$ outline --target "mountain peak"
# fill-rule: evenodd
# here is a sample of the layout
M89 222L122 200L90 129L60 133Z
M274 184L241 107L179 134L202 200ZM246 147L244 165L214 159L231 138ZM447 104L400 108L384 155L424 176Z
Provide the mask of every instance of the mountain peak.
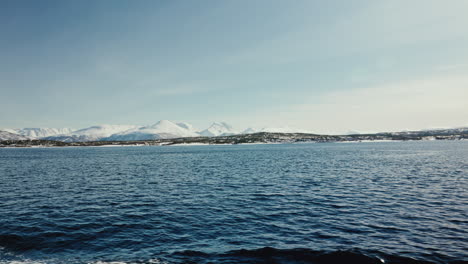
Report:
M156 123L158 124L176 124L174 122L167 120L161 120Z
M260 130L256 129L250 127L246 129L241 133L244 134L250 134L255 133L259 131Z
M150 126L142 127L129 133L127 134L138 134L140 138L144 138L147 134L150 138L157 134L161 137L166 137L164 138L173 137L191 137L198 136L198 134L191 130L187 128L192 126L183 122L184 126L180 125L168 120L161 120L156 123Z
M156 123L150 126L150 127L155 128L164 127L168 127L177 126L174 122L167 120L161 120Z
M208 136L208 137L224 135L229 135L236 134L239 132L234 130L233 130L232 126L224 122L214 122L210 127L200 132L199 134L203 136Z

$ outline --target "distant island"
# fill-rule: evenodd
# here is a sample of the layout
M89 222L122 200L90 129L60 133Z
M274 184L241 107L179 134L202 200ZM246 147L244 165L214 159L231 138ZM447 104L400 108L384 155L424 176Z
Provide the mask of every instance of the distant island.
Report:
M80 141L68 142L56 140L40 139L16 139L0 140L0 147L55 147L78 146L160 146L183 145L206 145L235 144L301 143L350 142L385 141L405 141L428 140L464 140L468 139L468 128L457 128L453 129L444 129L417 131L390 132L367 134L335 135L325 135L306 133L286 133L264 132L253 133L222 136L204 136L192 137L166 138L146 140L116 140ZM5 132L0 131L0 133L9 133Z

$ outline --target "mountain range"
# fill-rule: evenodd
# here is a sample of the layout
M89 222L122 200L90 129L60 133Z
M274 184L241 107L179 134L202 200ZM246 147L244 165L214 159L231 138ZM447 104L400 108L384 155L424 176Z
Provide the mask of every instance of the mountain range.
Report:
M21 135L28 138L40 138L49 136L53 135L66 134L73 132L73 129L67 128L23 128L21 129L1 129L1 130L15 134Z
M154 124L145 126L129 125L101 125L93 126L76 130L68 128L33 128L11 129L0 129L0 141L11 140L42 140L68 142L114 141L131 141L162 140L179 138L224 137L236 135L246 135L260 133L293 134L302 134L317 135L305 130L286 127L272 128L264 128L260 129L248 128L244 130L236 130L230 125L224 122L215 122L210 126L203 130L197 130L190 124L182 122L174 122L166 120L162 120ZM359 135L364 136L368 135L397 137L432 136L439 136L468 133L468 127L458 127L460 128L438 129L430 129L414 131L409 131L382 133L347 133L344 135Z
M299 133L311 133L298 129L292 129L287 127L281 128L264 128L260 129L248 128L244 130L236 130L230 125L224 122L215 122L209 127L203 130L197 130L191 124L183 122L174 122L167 120L162 120L154 124L146 126L128 125L98 125L76 130L68 128L33 128L11 129L1 129L0 140L14 140L39 139L68 142L105 141L120 141L149 140L192 137L206 137L227 136L241 134L248 134L260 132Z

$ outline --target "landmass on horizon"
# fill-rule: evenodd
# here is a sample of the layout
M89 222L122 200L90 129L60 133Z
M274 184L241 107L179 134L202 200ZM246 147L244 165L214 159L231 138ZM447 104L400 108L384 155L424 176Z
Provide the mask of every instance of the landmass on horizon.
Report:
M222 137L237 135L244 135L260 133L326 135L332 136L355 135L361 134L364 135L391 133L388 131L383 131L374 133L351 131L347 133L339 134L325 134L286 126L278 127L266 127L259 129L250 127L245 129L240 130L234 128L226 122L214 122L208 128L201 130L197 129L189 123L183 122L174 122L167 120L161 120L154 124L145 126L129 125L98 125L79 129L63 128L20 128L14 129L10 128L0 129L0 141L5 140L42 140L66 142L114 141L141 141L171 139L179 138ZM457 128L435 129L416 130L412 132L408 131L390 132L394 135L411 134L421 134L421 131L425 136L456 135L461 135L467 131L468 127L459 127ZM438 133L427 135L428 131L438 131Z
M203 130L197 130L191 125L187 123L176 123L166 120L162 120L153 125L147 126L103 125L74 130L67 128L36 128L8 129L0 130L0 147L61 146L82 146L133 145L185 145L214 144L245 144L260 143L341 142L384 141L417 140L468 140L468 127L464 127L444 129L432 129L413 131L370 133L350 133L342 135L336 135L318 134L303 130L288 128L270 128L256 129L250 128L240 131L234 129L226 122L214 123L208 128Z

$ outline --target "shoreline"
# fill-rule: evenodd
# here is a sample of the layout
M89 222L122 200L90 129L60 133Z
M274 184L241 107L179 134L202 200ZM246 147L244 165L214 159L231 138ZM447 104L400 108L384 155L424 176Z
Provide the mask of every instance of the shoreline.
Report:
M114 144L92 145L79 145L79 143L87 143L85 142L75 142L73 143L78 145L27 145L0 146L0 149L27 149L50 148L73 148L90 147L103 148L126 147L174 147L197 146L223 146L246 145L268 145L291 144L309 144L328 143L347 144L370 143L386 143L409 142L428 142L451 141L467 141L468 139L463 138L459 139L449 139L427 140L390 140L386 139L380 140L360 140L338 141L296 141L288 142L290 141L278 142L259 142L237 143L204 143L200 142L194 143L178 143L156 144Z

